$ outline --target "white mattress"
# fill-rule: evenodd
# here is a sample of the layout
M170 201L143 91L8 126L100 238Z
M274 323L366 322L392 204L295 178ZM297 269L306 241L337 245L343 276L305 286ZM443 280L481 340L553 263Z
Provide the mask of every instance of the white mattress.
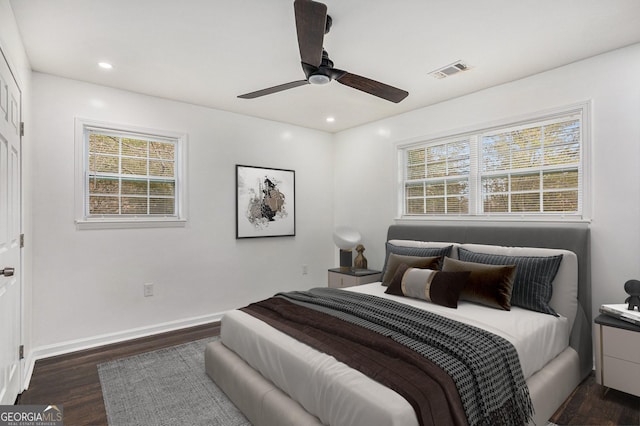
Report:
M363 425L380 424L401 426L418 425L415 413L407 401L395 392L329 356L314 349L296 340L242 311L231 311L222 318L221 339L225 346L234 351L255 369L327 425ZM569 337L568 322L566 318L542 314L515 307L510 311L503 311L461 301L456 309L446 308L419 300L387 295L379 282L361 286L351 287L344 290L377 295L389 298L440 314L444 314L453 319L488 330L505 338L513 344L519 356L525 380L554 358L568 346Z

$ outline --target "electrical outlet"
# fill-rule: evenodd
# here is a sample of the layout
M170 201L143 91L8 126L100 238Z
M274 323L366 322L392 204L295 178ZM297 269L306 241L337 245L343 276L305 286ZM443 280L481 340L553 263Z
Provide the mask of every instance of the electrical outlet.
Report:
M148 283L144 284L144 297L148 297L153 296L154 292L154 285L151 283Z
M302 273L303 275L307 275L308 273L308 265L304 264L303 266L302 264Z

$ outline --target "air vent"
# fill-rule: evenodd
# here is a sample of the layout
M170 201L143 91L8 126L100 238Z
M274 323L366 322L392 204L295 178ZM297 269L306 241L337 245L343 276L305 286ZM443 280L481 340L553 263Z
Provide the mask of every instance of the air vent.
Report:
M444 67L431 72L429 74L434 77L438 79L442 79L470 69L470 66L461 61L456 62L451 64Z

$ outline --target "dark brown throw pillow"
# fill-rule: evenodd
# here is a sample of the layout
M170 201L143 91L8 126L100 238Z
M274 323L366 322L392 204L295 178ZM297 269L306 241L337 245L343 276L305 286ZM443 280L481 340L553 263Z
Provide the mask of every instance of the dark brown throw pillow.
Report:
M405 255L400 255L391 253L388 258L385 272L382 281L382 286L388 286L393 278L399 265L403 263L411 267L427 269L437 269L441 259L441 256L425 257L421 257Z
M509 311L511 307L510 301L516 272L516 265L491 265L467 262L449 258L444 258L443 271L470 271L469 279L467 284L460 294L460 300L465 300Z
M396 272L388 288L385 293L394 295L403 296L421 299L440 305L452 308L456 308L460 293L465 286L471 272L466 271L458 272L445 272L426 269L412 268L405 264L401 264L396 268Z

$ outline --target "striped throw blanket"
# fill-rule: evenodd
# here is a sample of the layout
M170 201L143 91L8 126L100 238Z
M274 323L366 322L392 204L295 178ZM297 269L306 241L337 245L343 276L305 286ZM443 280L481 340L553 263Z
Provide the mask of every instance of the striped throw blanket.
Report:
M469 425L524 425L532 418L533 408L528 389L523 376L517 353L512 344L503 338L487 331L400 303L375 296L329 288L314 288L309 291L280 293L275 296L297 304L322 312L384 335L424 356L449 374L456 385Z

